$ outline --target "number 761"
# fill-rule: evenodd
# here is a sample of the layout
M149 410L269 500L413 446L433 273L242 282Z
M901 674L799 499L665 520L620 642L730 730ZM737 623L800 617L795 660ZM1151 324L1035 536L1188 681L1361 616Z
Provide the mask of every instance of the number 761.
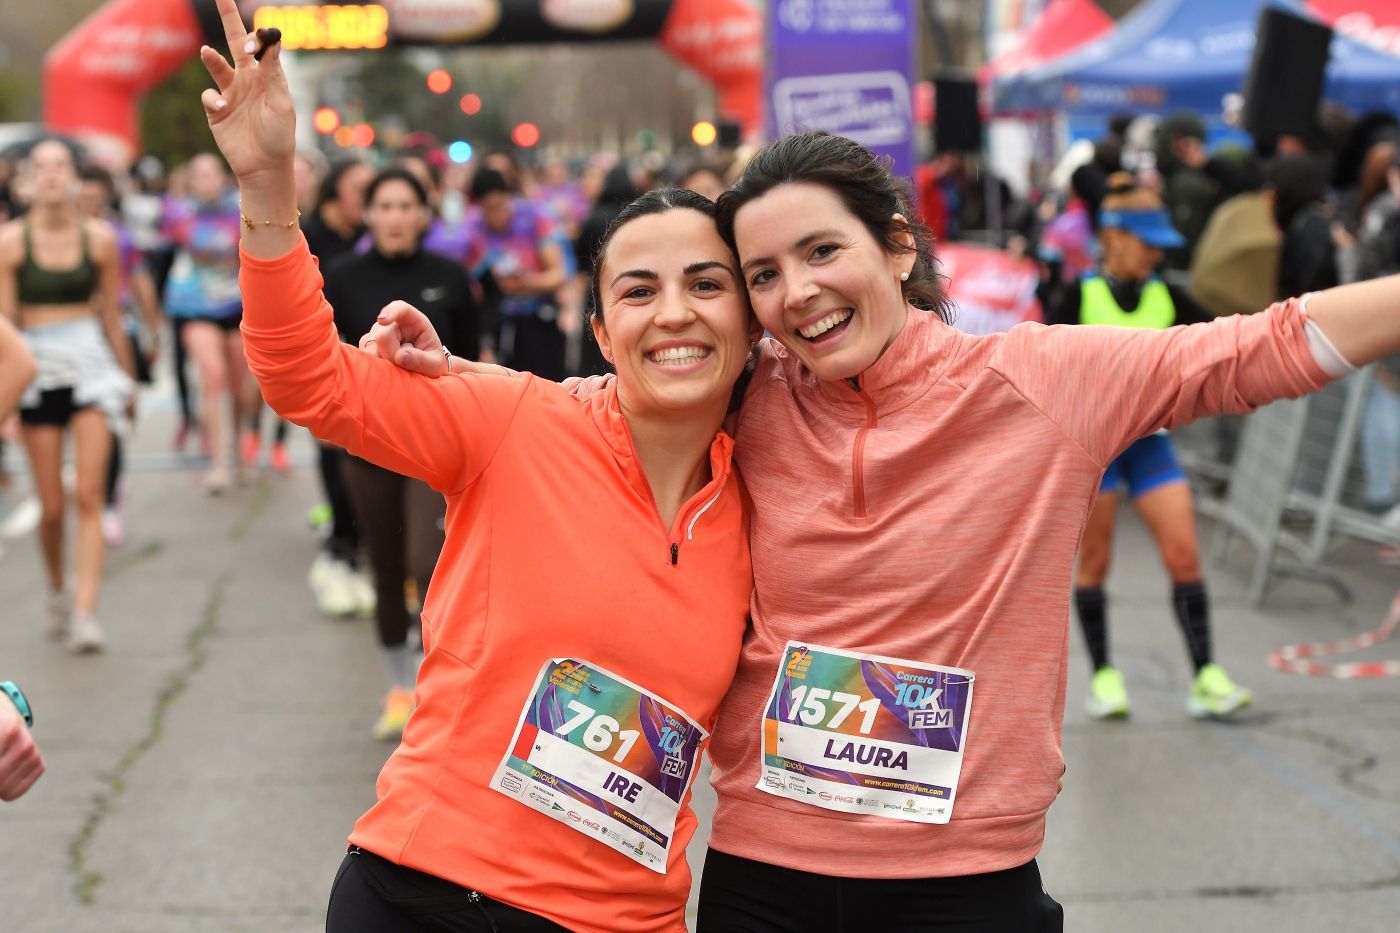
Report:
M640 736L639 730L621 730L621 724L614 718L604 714L597 714L596 710L576 700L569 700L568 709L574 713L554 731L558 735L565 738L585 723L589 724L582 737L583 745L594 752L607 753L617 738L618 750L611 756L615 762L622 763Z

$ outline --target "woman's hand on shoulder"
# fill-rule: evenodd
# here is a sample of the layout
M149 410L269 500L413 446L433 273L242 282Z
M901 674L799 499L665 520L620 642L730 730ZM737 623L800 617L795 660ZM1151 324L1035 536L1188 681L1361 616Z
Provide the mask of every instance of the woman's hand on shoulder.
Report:
M421 311L407 302L399 300L392 302L381 310L372 329L359 340L359 348L373 356L388 360L409 371L435 378L448 374L448 362L440 339L427 316Z
M393 301L382 310L371 330L359 340L359 348L370 355L391 361L400 368L434 378L453 373L470 373L480 375L511 375L514 371L493 364L474 362L453 356L450 369L443 345L430 320L422 311L404 301Z

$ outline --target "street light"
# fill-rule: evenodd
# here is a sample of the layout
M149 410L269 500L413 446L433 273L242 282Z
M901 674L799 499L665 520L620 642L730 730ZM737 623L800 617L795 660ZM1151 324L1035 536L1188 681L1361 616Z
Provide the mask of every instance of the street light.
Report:
M341 124L341 119L339 114L333 107L325 106L316 110L313 116L313 126L320 135L328 135L334 133Z
M450 91L453 83L450 73L442 69L436 69L428 74L426 80L428 89L433 93L440 95L445 94Z

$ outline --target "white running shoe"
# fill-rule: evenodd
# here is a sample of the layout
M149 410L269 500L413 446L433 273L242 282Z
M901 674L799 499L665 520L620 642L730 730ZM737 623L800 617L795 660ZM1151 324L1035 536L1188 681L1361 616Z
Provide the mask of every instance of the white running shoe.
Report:
M8 539L18 539L31 534L37 527L42 515L42 508L37 498L29 496L22 500L0 519L0 537Z
M314 594L319 610L325 615L332 617L343 617L353 615L358 607L349 565L325 552L317 555L308 573L308 582Z
M93 616L83 613L78 613L73 618L72 626L65 644L70 653L79 654L99 653L105 648L105 637L99 624Z
M355 604L355 613L364 618L370 618L374 616L377 608L377 595L371 574L347 565L347 583Z
M50 591L48 603L48 614L49 618L48 635L52 641L63 641L68 637L71 617L71 610L68 595L65 591Z

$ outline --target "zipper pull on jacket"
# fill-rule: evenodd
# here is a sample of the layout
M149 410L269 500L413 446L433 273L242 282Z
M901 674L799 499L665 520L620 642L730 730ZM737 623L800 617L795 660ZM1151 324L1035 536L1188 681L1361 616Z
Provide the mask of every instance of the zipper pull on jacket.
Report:
M678 564L679 543L672 543L670 547L670 563L674 566Z

